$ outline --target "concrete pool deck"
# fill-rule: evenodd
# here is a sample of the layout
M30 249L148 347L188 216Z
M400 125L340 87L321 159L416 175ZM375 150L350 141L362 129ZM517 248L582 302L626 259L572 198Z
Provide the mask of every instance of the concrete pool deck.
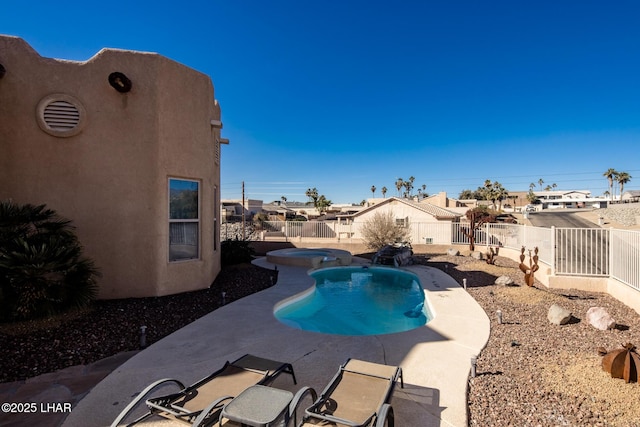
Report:
M438 269L422 266L411 266L405 268L418 275L427 295L435 318L423 327L402 333L370 336L337 336L293 329L277 321L272 314L275 303L313 286L313 281L304 267L278 266L280 273L275 286L220 308L145 349L126 361L92 389L90 393L75 407L63 423L64 427L108 426L139 391L155 380L169 377L190 384L218 369L228 360L234 360L246 353L292 363L299 383L294 386L288 375L280 376L272 385L295 392L303 386L310 386L320 393L347 357L403 367L405 388L396 387L392 401L397 426L451 426L462 427L467 425L467 385L471 358L483 349L489 337L489 320L485 312L455 280ZM140 425L185 425L155 417ZM261 257L254 264L268 268L274 268ZM354 258L354 264L369 262Z

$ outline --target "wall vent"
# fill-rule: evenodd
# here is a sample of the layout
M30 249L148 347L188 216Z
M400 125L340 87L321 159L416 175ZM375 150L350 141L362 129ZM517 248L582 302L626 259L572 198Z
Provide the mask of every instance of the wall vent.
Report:
M63 131L75 128L80 123L80 113L76 106L66 101L53 101L44 108L43 119L49 128Z
M82 130L85 120L85 111L81 103L76 99L68 95L62 94L53 94L42 99L38 105L37 114L38 123L43 131L53 136L60 137L68 137L76 135Z

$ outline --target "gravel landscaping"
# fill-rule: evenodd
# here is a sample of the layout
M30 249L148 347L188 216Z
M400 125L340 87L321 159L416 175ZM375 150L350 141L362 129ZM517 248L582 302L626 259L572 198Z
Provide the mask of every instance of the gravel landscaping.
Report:
M469 380L469 425L474 426L615 426L640 427L640 384L612 378L602 369L598 346L610 351L630 342L640 347L640 314L606 294L569 290L549 290L537 283L534 287L525 286L523 273L518 269L518 263L499 256L494 266L467 256L446 256L438 255L429 257L428 264L443 269L460 283L466 277L468 291L485 310L491 321L490 341L477 359L477 376ZM593 306L604 307L617 322L616 329L605 331L597 330L586 321L586 311ZM560 326L551 324L547 318L549 309L554 303L572 312L573 318L568 324ZM500 286L493 284L496 278L504 275L513 278L515 286ZM503 324L498 324L497 310L502 312Z
M15 324L0 324L0 383L22 380L71 366L88 364L120 352L140 349L141 326L146 326L145 339L147 346L214 310L222 305L272 286L277 280L277 272L248 264L243 264L225 268L218 276L210 289L162 297L97 301L91 308L45 320L40 320ZM224 302L221 292L225 292Z
M601 357L596 350L600 346L612 351L629 342L640 346L640 315L608 295L570 290L547 290L541 285L527 287L516 262L498 256L495 266L470 257L435 254L416 254L416 262L444 270L460 283L466 278L468 291L486 311L491 321L491 336L477 363L477 376L469 380L469 425L474 426L640 426L640 386L636 383L626 384L622 379L612 379L601 367ZM240 265L223 270L211 289L166 297L96 302L92 308L45 321L30 322L16 325L0 324L0 382L16 381L75 365L89 363L119 352L138 349L140 345L140 326L146 326L146 342L152 343L222 305L222 291L227 303L271 286L278 273L251 265ZM585 321L586 310L594 306L604 307L616 320L618 325L614 330L599 331ZM573 313L572 321L562 326L551 325L546 316L551 304L557 304ZM504 275L513 279L513 286L494 285L495 278ZM503 323L498 323L496 310L502 311Z

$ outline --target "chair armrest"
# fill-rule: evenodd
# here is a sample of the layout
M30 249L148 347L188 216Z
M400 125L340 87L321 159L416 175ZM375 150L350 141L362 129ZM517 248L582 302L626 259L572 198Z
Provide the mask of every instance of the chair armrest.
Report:
M296 418L296 411L302 400L306 395L310 394L313 403L317 398L317 394L315 390L311 387L305 386L299 390L295 395L291 402L290 402L288 411L289 413L289 420L293 419L294 423L293 425L297 427L298 421Z
M209 421L211 411L216 410L221 410L224 405L222 405L222 402L233 399L233 396L225 396L220 398L219 398L210 403L207 407L203 409L196 419L192 422L192 427L199 427L205 423Z
M385 427L385 422L388 418L388 423L387 427L394 427L394 413L391 404L383 404L379 413L377 419L375 427Z
M175 383L182 391L186 387L179 381L171 378L167 378L156 381L148 386L141 392L138 395L133 401L128 404L113 422L110 427L117 427L126 417L130 412L156 388L167 383ZM140 418L133 423L138 422L154 413L149 409L149 413Z

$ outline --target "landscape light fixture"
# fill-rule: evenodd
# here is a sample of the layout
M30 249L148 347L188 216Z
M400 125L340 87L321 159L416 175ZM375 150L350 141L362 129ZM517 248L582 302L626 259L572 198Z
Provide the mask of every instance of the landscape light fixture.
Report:
M130 91L132 87L132 83L130 79L124 74L120 72L114 72L109 75L108 80L110 85L120 93L126 93Z

